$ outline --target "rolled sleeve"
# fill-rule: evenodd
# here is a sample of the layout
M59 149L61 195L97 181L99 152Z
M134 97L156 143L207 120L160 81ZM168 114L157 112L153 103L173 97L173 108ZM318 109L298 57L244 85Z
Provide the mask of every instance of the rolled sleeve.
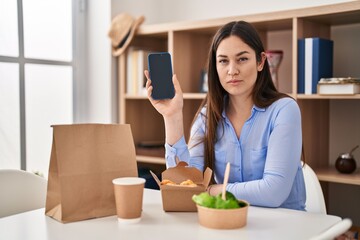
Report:
M190 156L184 136L183 136L173 145L172 146L166 143L165 145L165 149L166 167L168 168L177 166L176 165L176 156L179 160L180 161L184 161L188 163L189 163Z

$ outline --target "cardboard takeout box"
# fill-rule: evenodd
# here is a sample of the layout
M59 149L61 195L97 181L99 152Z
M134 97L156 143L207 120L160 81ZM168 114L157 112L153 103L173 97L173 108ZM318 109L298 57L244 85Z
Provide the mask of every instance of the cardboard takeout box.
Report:
M176 185L161 185L161 182L156 175L152 171L151 173L160 188L162 199L163 207L164 211L187 212L196 212L197 210L196 204L192 200L192 195L200 193L206 191L211 179L212 171L210 168L207 168L204 173L203 173L194 167L188 167L187 162L179 162L177 166L166 170L162 174L162 180L167 179L179 184L184 181L189 179L198 185L195 187L182 186Z

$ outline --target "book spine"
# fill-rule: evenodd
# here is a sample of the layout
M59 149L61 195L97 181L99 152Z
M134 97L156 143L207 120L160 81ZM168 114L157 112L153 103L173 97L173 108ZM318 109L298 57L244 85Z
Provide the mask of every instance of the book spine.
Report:
M311 38L306 38L305 41L305 69L304 73L305 77L305 94L312 94L312 85L313 67L313 39Z
M305 40L303 39L299 39L298 42L298 75L297 88L297 92L300 94L304 94L305 92L305 74L304 76L305 70Z
M322 59L321 61L322 56L320 55L325 54L321 52L320 43L320 39L318 38L313 38L313 65L312 76L312 80L311 93L315 93L317 92L316 90L317 84L320 79L318 79L320 72L319 66L320 66Z
M144 70L147 69L147 56L149 52L150 51L144 50L139 50L138 61L138 80L137 78L138 84L138 95L146 95L146 82L147 80L144 74Z
M126 92L127 94L131 94L132 92L132 77L133 79L132 72L132 57L133 53L131 52L135 51L130 47L127 51L126 68L127 68L126 75Z
M144 60L144 52L143 50L139 50L138 53L138 64L137 62L138 68L137 78L136 81L138 82L137 85L137 93L138 95L142 95L143 93L143 80L144 72L143 74L144 68L143 64Z
M313 74L312 78L313 78L312 92L316 94L317 85L320 79L323 78L328 78L332 77L333 67L333 42L334 41L326 39L316 38L313 41L314 52L313 61Z
M133 95L137 95L138 93L138 80L137 82L138 76L138 50L134 50L132 53L132 64L131 68L132 72L131 84L132 84L131 90L131 94Z

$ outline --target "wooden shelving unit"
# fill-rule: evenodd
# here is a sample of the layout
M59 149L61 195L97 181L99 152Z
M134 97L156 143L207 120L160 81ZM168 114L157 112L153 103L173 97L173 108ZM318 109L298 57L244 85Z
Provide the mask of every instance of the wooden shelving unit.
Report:
M357 185L360 186L360 169L357 169L354 173L348 174L342 174L337 171L334 167L329 167L327 168L322 169L318 169L317 168L316 173L320 181L347 184Z
M198 21L181 22L141 26L132 44L133 47L154 51L168 51L172 55L174 71L177 75L184 93L184 125L187 138L194 115L205 94L199 92L201 70L205 67L208 50L213 35L219 27L230 21L243 20L250 22L256 27L267 49L283 49L285 53L283 62L289 63L288 67L281 67L279 74L280 81L279 90L287 93L297 100L302 111L303 127L303 137L306 157L306 161L317 173L321 181L360 185L360 176L359 171L355 174L347 175L339 174L329 163L329 135L330 101L345 100L360 100L360 94L351 96L322 96L315 94L311 95L297 94L297 39L308 37L316 37L331 38L331 27L336 26L350 25L360 23L360 1L344 3L278 12L248 15ZM139 96L129 95L125 92L126 88L126 53L119 57L118 65L119 75L119 115L120 123L131 123L135 144L144 141L164 141L165 137L163 119L153 108L145 96ZM138 162L165 164L164 156L157 156L137 155ZM355 45L354 50L359 51L360 45ZM357 57L353 56L353 61L358 61Z
M314 94L308 95L302 94L298 94L297 97L297 99L323 99L327 100L332 99L360 99L360 94L350 95L324 95Z
M165 164L165 159L162 157L154 157L141 155L137 155L137 161L145 163L160 164Z

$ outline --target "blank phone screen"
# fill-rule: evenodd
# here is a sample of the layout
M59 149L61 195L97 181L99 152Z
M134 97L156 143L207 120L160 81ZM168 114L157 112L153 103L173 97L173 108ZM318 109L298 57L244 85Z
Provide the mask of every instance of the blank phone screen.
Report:
M157 100L164 99L169 99L173 98L175 93L173 84L172 79L172 69L171 58L170 54L166 52L160 53L150 53L148 56L148 65L150 74L150 78L152 83L153 88L152 93L152 98Z

